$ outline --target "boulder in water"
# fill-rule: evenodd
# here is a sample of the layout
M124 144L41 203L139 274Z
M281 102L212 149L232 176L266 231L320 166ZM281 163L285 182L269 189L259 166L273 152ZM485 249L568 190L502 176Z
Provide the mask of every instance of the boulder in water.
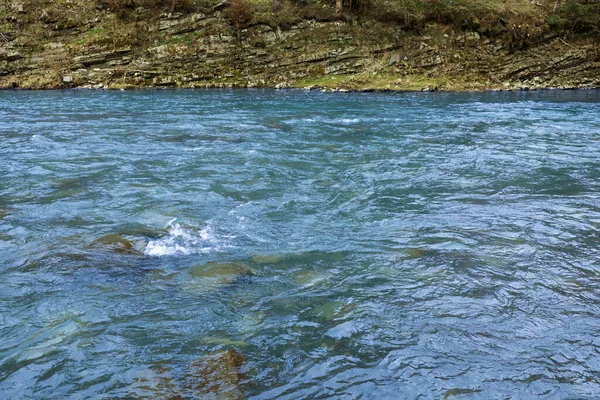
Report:
M169 234L169 229L158 229L148 228L147 226L139 225L138 226L134 226L123 229L120 233L121 235L139 238L143 237L147 239L157 239Z
M183 284L186 290L202 293L212 292L218 290L224 286L236 283L245 277L251 276L255 274L255 270L243 262L213 262L192 267L190 271L190 275L191 279Z
M192 397L205 399L234 400L243 399L246 397L241 384L243 380L242 368L247 359L238 351L233 349L213 353L196 360L188 369L185 379L185 388L191 392Z
M254 275L256 271L243 262L233 261L235 262L211 262L206 264L194 266L190 274L195 277L220 278L228 279L232 278L236 278L243 275Z
M115 234L111 234L100 237L93 242L92 247L97 248L102 248L117 253L124 254L143 255L143 250L146 244L145 240L138 238L131 238L119 233Z
M81 329L81 323L73 319L68 319L65 321L59 321L35 334L32 338L26 341L32 344L18 353L15 358L17 362L24 362L34 360L45 356L48 354L58 350L65 341Z
M428 253L424 250L419 248L409 248L407 249L406 250L406 254L405 258L408 259L415 259L424 257Z
M202 339L202 342L212 345L218 345L221 347L231 347L242 348L250 346L248 342L241 340L234 340L222 337L213 337L207 338Z
M72 177L74 178L68 178L58 179L54 181L52 186L58 189L69 189L80 188L82 185L82 179L77 177Z
M282 255L272 254L264 254L262 255L258 254L252 256L251 259L255 264L263 265L264 264L277 264L284 260L286 258Z
M210 279L215 281L215 283L222 284L227 284L232 283L244 276L250 276L255 274L254 270L246 264L241 262L226 262L222 263L218 262L213 262L202 265L198 265L192 268L191 275L196 278Z
M328 277L321 272L316 270L301 270L294 275L294 279L295 283L305 288L307 288L318 285L325 285L330 283Z

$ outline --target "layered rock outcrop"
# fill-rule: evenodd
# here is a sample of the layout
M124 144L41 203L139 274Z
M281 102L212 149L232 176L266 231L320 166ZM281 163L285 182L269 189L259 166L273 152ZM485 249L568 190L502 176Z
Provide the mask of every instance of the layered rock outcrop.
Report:
M183 87L311 87L354 90L450 90L542 88L600 87L600 57L595 43L589 37L574 37L567 39L549 33L525 50L509 49L501 39L488 38L477 32L465 32L439 25L428 26L424 36L406 32L394 24L356 20L323 22L304 20L282 29L262 22L240 29L233 26L220 10L187 14L163 14L151 21L122 22L105 10L96 10L85 22L69 26L47 22L39 22L45 32L36 38L25 28L2 32L0 36L0 88L48 88L71 87L100 88Z

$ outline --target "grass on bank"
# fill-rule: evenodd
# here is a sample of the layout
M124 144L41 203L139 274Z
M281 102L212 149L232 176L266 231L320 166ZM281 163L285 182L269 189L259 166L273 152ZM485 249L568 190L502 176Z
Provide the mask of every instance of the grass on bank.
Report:
M329 75L296 81L294 86L298 88L314 88L330 90L367 91L371 90L376 91L433 91L442 90L446 91L459 90L481 90L489 87L485 77L471 77L468 79L451 79L445 76L438 76L432 77L421 75L401 75L383 72L385 73L365 73L349 75L339 75L331 76Z
M341 17L335 14L335 0L277 0L277 6L272 0L0 0L0 33L17 33L19 44L33 50L57 40L51 35L58 34L74 38L67 46L74 48L73 54L86 47L117 47L131 46L141 50L157 44L192 44L207 32L198 31L175 36L161 36L151 29L159 18L165 18L170 14L181 15L203 12L224 16L230 22L232 32L243 30L249 26L264 24L284 30L303 20L331 21L340 19L350 31L353 25L380 25L382 34L389 31L394 35L428 35L434 43L438 34L460 31L476 32L514 50L526 47L548 37L572 33L585 35L599 43L600 31L600 0L358 0L346 1ZM371 90L476 90L491 86L483 77L471 77L463 82L443 76L399 75L379 70L352 75L326 75L298 81L292 84L297 87L316 87L328 89ZM25 86L50 87L60 80L62 70L72 70L72 65L62 66L63 59L51 65L52 76L30 77L37 81ZM357 43L378 39L354 37ZM430 32L431 25L437 28Z
M399 26L403 30L420 32L430 23L446 24L460 30L475 31L490 37L506 36L518 46L524 45L550 30L579 33L600 33L600 1L596 0L344 0L344 8L341 16L335 14L335 0L0 0L0 27L6 28L7 24L22 30L31 30L33 36L42 34L39 27L50 24L55 28L68 29L91 23L99 11L114 15L124 22L151 21L163 13L223 12L233 26L240 29L256 23L266 23L284 29L303 19L357 21L363 22L374 20Z

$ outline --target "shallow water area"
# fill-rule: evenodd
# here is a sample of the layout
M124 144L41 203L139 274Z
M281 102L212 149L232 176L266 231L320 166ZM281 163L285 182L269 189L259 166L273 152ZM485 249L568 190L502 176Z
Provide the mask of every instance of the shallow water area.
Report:
M226 390L236 398L265 399L332 398L600 398L600 99L600 91L552 91L484 93L326 93L291 90L152 90L124 92L72 91L0 92L0 398L129 398L181 396L201 399L207 391Z

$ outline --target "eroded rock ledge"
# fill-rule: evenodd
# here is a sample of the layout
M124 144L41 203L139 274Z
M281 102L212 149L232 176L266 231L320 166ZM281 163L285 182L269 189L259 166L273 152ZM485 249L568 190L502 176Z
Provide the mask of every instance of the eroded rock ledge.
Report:
M525 50L511 50L499 39L488 38L477 32L466 32L442 25L429 25L424 34L407 33L397 26L376 22L341 21L323 22L304 20L283 30L263 23L238 30L230 24L218 9L210 13L164 14L150 22L131 22L121 27L122 32L104 32L113 24L114 16L99 10L86 24L74 26L45 25L48 30L43 40L27 41L19 30L2 33L0 37L0 87L31 89L66 88L111 88L176 87L190 88L219 87L278 87L321 88L335 90L488 90L554 88L600 88L600 57L592 38L582 36L565 38L549 34Z

